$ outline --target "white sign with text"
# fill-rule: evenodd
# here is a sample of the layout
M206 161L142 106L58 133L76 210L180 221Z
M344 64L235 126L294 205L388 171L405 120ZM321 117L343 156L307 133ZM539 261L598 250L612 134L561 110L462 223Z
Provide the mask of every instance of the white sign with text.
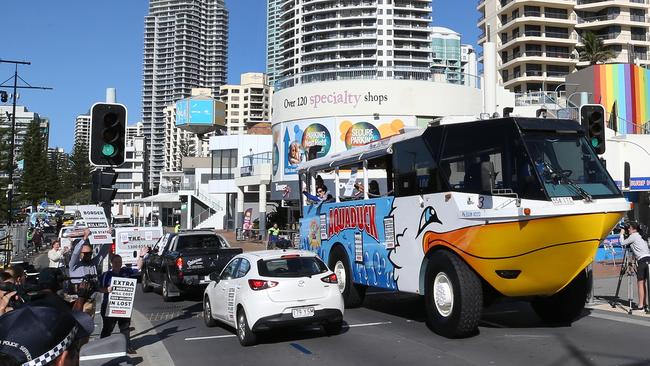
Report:
M86 225L91 231L90 241L92 245L108 244L112 244L113 242L112 236L104 210L101 207L93 205L86 205L77 207Z
M112 290L109 294L108 298L108 302L105 315L109 317L130 318L132 312L137 282L137 280L135 279L119 277L112 277L110 287L111 285Z

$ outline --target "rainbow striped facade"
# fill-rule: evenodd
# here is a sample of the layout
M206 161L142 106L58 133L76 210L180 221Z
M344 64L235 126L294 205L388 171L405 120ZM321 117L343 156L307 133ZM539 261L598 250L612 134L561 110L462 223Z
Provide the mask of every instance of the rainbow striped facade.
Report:
M631 64L605 64L593 66L594 86L594 102L604 105L608 115L616 108L618 119L616 129L619 133L626 134L642 133L642 126L650 120L650 70Z

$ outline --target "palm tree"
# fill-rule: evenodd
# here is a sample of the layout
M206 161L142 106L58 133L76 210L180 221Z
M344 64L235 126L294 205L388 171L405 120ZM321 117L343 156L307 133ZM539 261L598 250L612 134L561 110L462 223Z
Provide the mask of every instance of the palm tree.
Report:
M579 61L588 61L591 66L599 63L604 63L611 59L615 58L616 56L615 52L606 47L603 43L601 39L591 32L586 32L581 38L584 46L579 48Z

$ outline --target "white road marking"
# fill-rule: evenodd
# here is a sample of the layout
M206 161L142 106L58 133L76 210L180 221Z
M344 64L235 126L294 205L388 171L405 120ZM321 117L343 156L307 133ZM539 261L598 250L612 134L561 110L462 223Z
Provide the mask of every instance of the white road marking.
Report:
M227 338L236 337L236 335L230 334L228 335L209 336L199 337L193 337L183 339L186 341L202 340L211 339Z
M205 336L201 337L192 337L186 338L183 340L188 341L203 340L229 338L236 337L236 335L230 334L228 335ZM363 327L371 326L384 325L390 324L393 322L388 321L386 322L361 323L359 324L351 324L345 325L350 328Z
M110 358L114 358L126 356L126 352L119 352L115 353L110 353L94 355L84 356L79 357L79 361L85 361L103 359Z
M381 325L385 325L393 323L389 321L385 321L387 322L379 322L369 323L353 324L349 324L346 326L350 328L359 327L374 326Z
M625 317L612 315L596 313L593 312L588 316L597 318L625 323L638 325L648 327L650 327L650 322L649 322L645 320L641 320L633 319Z

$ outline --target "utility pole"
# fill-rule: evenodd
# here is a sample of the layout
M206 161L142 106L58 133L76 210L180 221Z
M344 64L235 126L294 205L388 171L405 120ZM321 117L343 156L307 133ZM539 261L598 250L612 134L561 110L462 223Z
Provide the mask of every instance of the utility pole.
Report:
M7 222L7 226L11 225L12 221L13 188L14 190L13 182L14 164L15 136L17 90L18 88L25 89L31 89L52 90L52 88L46 87L35 87L30 85L21 78L20 79L28 86L19 86L17 85L19 77L17 70L19 64L24 65L31 65L31 63L26 61L16 61L0 59L0 63L11 63L15 65L15 71L13 77L12 115L11 118L11 131L10 135L11 143L8 162L8 172L9 180L7 194L8 203ZM0 87L4 85L4 81L0 86Z

